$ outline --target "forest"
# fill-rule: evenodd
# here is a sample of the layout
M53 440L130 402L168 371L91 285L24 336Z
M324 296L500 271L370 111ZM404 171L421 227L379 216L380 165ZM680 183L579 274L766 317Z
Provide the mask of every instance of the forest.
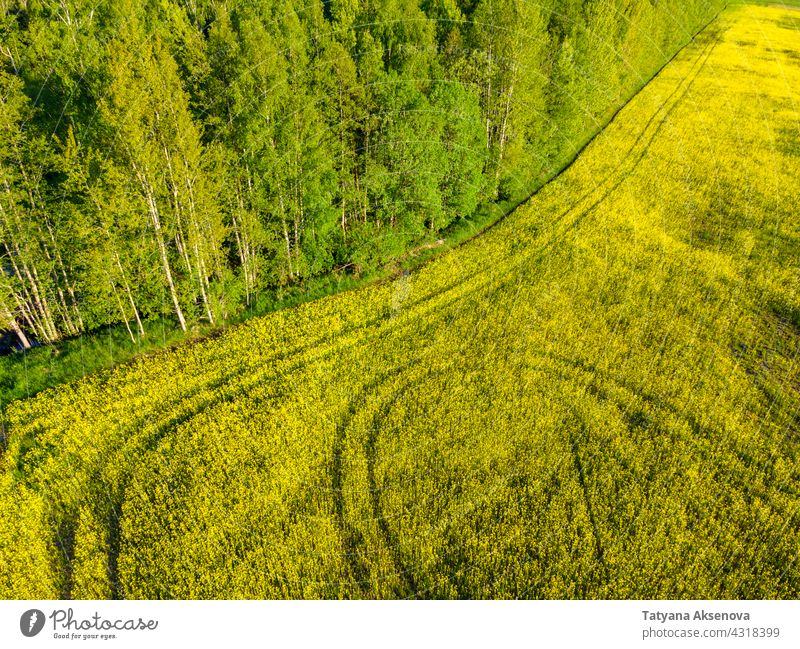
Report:
M241 0L0 0L0 330L13 336L17 348L53 342L118 322L134 342L143 336L148 318L165 317L184 332L195 323L219 324L257 304L271 290L334 274L357 277L416 247L435 241L486 206L521 201L537 183L548 177L725 4L720 0L315 0L308 3Z

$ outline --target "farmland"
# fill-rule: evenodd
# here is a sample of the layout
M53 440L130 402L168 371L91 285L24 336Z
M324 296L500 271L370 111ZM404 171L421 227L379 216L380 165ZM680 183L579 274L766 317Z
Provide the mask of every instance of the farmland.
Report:
M728 8L631 101L565 172L483 235L397 279L254 319L217 337L148 357L11 404L5 413L8 438L0 480L0 594L7 598L454 598L794 598L800 596L800 417L800 221L800 12L765 5Z

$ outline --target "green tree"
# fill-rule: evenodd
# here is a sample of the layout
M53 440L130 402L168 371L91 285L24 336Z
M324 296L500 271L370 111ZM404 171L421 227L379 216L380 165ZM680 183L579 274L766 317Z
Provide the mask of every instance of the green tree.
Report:
M202 315L214 323L222 306L211 301L210 281L222 274L221 245L226 233L216 201L216 181L205 159L199 130L190 115L188 98L180 87L177 65L158 38L142 42L130 28L109 44L108 96L101 104L101 113L109 130L109 147L116 162L129 171L136 187L142 213L147 215L159 256L167 289L180 327L187 329L187 312L192 315L193 305L199 303Z

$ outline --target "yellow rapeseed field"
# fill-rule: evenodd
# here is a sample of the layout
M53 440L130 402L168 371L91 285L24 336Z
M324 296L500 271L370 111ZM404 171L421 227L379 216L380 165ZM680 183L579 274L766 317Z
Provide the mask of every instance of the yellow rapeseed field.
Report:
M481 237L438 258L410 276L255 319L218 337L133 363L13 404L6 413L9 439L0 477L0 596L7 598L337 598L341 597L600 598L795 598L800 596L800 366L800 11L743 5L726 11L651 82L561 176Z

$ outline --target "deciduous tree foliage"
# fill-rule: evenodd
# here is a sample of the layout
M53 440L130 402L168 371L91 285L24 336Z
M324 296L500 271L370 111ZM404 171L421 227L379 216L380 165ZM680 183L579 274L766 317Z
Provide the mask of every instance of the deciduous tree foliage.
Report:
M15 332L21 345L53 341L110 323L125 323L133 340L142 335L144 318L168 315L183 329L200 320L215 323L257 303L266 290L333 272L364 272L430 239L490 201L523 197L534 181L546 177L724 3L720 0L546 0L537 4L521 0L339 0L323 3L89 0L1 0L0 5L0 253L0 328Z

